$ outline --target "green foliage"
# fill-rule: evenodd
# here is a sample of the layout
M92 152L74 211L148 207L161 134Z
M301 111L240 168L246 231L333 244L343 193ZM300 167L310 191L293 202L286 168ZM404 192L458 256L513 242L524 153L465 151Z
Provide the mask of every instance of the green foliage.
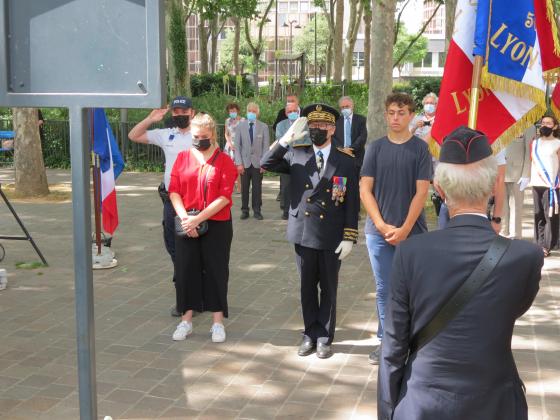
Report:
M400 25L399 30L396 43L395 43L393 51L393 60L400 73L403 66L407 63L415 63L420 61L426 54L428 41L426 37L421 36L415 41L411 47L408 47L417 35L408 33L404 25ZM397 63L395 62L404 54L406 55ZM408 48L408 51L404 51Z
M421 109L421 102L425 95L432 92L439 96L441 82L441 78L437 77L418 77L403 83L393 84L393 91L397 91L409 93L414 99L418 110Z
M171 54L175 70L175 81L173 81L178 91L184 86L186 71L187 71L186 54L186 35L185 26L183 22L183 8L173 1L171 3L169 34L169 38L171 49Z
M220 63L224 72L230 72L234 70L233 55L235 34L233 29L226 31L226 37L220 44L220 48L219 52L220 58ZM251 51L245 36L240 36L239 54L238 55L240 64L242 71L254 72ZM261 60L260 64L261 68L265 62Z
M298 36L294 38L293 51L296 53L306 53L306 63L314 65L315 61L315 17L313 17ZM330 31L328 26L328 22L323 14L316 15L317 23L317 65L323 68L326 64L326 60L329 36Z
M213 74L207 74L191 75L191 89L193 98L211 93L216 94L223 94L224 89L223 78L227 73L222 72L218 72ZM254 94L254 90L249 81L246 77L242 77L241 90L240 95L246 96L250 96ZM236 81L235 76L229 75L228 80L230 94L235 94L236 90Z

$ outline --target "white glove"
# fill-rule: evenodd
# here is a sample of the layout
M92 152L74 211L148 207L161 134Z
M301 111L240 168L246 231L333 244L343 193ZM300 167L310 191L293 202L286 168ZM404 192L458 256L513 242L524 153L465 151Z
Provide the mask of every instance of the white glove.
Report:
M522 191L526 188L529 183L529 178L523 177L522 177L518 180L517 184L519 184L519 190Z
M339 260L342 260L349 255L351 251L353 246L353 242L348 240L342 240L338 247L336 248L335 253L340 253L339 258Z
M307 123L307 117L299 117L291 126L284 135L280 138L279 143L285 147L300 139L301 139L307 135L307 131L304 131L306 127Z

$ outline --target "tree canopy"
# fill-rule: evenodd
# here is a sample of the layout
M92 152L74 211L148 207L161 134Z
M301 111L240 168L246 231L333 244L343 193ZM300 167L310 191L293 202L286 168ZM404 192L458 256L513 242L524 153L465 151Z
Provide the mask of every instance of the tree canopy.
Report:
M319 14L312 18L299 35L294 38L293 51L296 53L301 53L305 52L306 62L314 65L315 61L315 17L317 20L317 65L320 67L325 67L326 63L327 52L330 33L328 22L323 14Z
M426 37L421 36L415 41L413 46L409 48L410 43L418 36L415 34L410 34L401 23L399 27L397 38L393 51L393 61L394 63L405 53L404 57L396 65L396 66L400 73L403 67L407 63L415 63L421 61L427 52L428 41ZM408 51L404 52L408 47Z

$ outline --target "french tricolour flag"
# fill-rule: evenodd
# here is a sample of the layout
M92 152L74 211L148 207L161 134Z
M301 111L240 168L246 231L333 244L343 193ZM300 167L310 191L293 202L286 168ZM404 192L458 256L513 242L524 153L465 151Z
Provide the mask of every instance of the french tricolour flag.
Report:
M474 55L482 55L485 60L479 97L478 115L476 128L487 135L495 151L500 150L546 112L545 99L545 83L543 79L543 62L554 61L554 49L537 31L539 27L550 28L551 22L542 16L542 8L546 12L546 0L516 0L515 4L508 0L480 0L476 3L469 0L458 0L454 31L448 52L432 136L436 142L431 144L432 152L436 155L445 136L460 125L467 125ZM552 70L545 66L544 70Z
M118 214L116 196L115 181L122 171L124 167L124 163L111 128L107 120L104 110L99 108L94 110L93 117L94 141L93 151L99 156L101 177L101 201L103 229L112 235L118 226Z

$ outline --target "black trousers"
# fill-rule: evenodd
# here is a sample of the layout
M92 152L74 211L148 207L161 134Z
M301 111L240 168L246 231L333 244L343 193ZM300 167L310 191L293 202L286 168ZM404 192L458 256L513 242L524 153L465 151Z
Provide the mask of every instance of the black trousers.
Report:
M280 174L280 182L281 206L284 215L288 215L290 204L290 174Z
M177 306L178 312L184 314L187 310L218 312L223 312L224 317L228 317L228 310L227 295L229 275L229 265L230 251L233 233L231 220L227 221L214 221L210 220L208 232L203 236L196 238L185 238L175 237L175 248L176 252L175 267Z
M534 219L534 225L535 239L538 245L548 250L558 247L559 231L559 214L554 214L549 217L549 207L550 201L549 188L545 187L533 187ZM558 199L559 190L557 188L554 193Z
M249 192L252 188L252 210L259 213L261 212L262 202L262 184L263 174L260 172L260 168L255 168L253 165L248 168L244 168L244 172L241 176L241 184L242 204L241 211L248 211L249 209L248 205L249 201Z
M338 280L338 275L341 263L333 250L318 250L295 244L296 262L301 281L301 301L305 330L304 334L314 341L329 344L333 341L336 323L336 303Z

